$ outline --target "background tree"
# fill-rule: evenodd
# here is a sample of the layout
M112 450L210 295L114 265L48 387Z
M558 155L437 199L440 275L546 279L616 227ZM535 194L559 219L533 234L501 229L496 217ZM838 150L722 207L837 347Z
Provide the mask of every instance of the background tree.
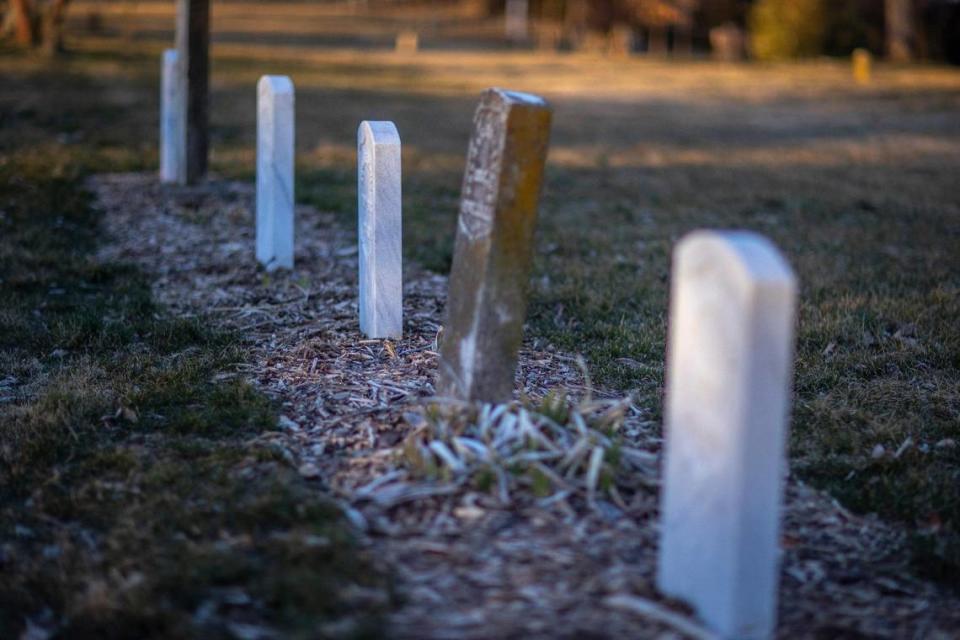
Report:
M819 55L822 51L826 21L824 0L758 0L750 10L749 23L752 48L754 56L762 60L775 60Z
M5 38L10 35L19 46L31 48L39 47L47 54L54 55L63 51L63 26L69 0L9 0L6 4L3 21Z

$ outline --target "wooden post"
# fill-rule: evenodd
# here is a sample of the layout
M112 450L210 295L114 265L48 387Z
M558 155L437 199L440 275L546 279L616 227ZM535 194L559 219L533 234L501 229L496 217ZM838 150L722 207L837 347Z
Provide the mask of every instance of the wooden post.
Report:
M184 146L186 155L179 178L180 184L194 184L206 175L208 155L208 87L209 65L209 33L210 19L209 0L177 0L176 44L179 58L181 90L180 94L185 102L185 122L182 128L185 136Z

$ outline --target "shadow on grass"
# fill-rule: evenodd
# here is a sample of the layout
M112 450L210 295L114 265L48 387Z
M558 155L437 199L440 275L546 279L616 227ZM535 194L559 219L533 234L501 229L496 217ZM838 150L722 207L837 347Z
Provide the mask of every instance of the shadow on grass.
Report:
M300 478L288 453L251 439L276 426L277 414L271 401L229 371L244 357L232 335L213 330L200 321L171 318L151 301L149 283L134 267L96 262L93 253L101 239L97 214L81 184L87 169L129 169L94 151L25 144L0 162L0 372L0 633L0 637L19 638L27 629L72 638L129 637L143 638L228 637L258 629L290 637L379 636L380 619L392 599L389 583L358 547L338 507L325 497L321 487ZM51 123L39 117L35 135Z

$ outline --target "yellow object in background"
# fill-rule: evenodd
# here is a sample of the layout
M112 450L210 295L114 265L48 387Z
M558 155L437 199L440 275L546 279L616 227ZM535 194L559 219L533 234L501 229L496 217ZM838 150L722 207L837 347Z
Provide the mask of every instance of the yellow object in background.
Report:
M859 48L852 53L852 62L854 79L858 84L865 85L870 84L872 77L873 55L865 49Z

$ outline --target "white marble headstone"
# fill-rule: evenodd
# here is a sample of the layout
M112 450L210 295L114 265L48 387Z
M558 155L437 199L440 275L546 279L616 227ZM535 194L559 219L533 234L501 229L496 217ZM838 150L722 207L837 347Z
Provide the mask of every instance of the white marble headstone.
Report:
M160 134L160 182L177 182L180 178L181 168L185 160L185 137L181 128L184 120L181 112L184 106L178 76L178 53L176 49L169 49L164 51L162 58L161 85Z
M699 231L684 237L674 252L668 351L662 520L658 581L661 591L689 602L708 626L724 638L750 639L771 637L775 628L779 574L779 533L785 469L785 451L792 377L797 287L795 277L785 259L768 240L754 233Z
M294 264L294 111L295 101L293 84L287 76L263 76L258 83L257 158L256 227L256 258L269 272L279 268L292 269Z
M359 242L359 304L361 333L370 338L399 338L402 334L402 202L401 175L401 141L396 127L393 122L363 121L358 130L358 220Z

